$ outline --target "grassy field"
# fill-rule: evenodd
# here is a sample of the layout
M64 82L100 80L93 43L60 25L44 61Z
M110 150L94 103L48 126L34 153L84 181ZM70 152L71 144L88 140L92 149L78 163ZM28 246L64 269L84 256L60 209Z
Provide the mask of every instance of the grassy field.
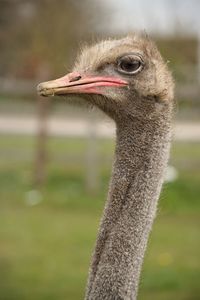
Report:
M74 300L83 299L84 291L91 252L95 241L97 228L106 196L112 158L113 142L108 140L98 141L98 154L100 169L100 191L93 197L86 192L85 185L85 175L87 168L86 152L87 148L87 141L81 139L77 140L53 138L49 140L48 145L49 152L48 179L41 193L42 201L35 205L30 201L40 196L34 193L32 183L33 162L35 146L35 138L27 137L1 136L0 145L0 300L23 300L28 299L47 300ZM165 184L161 197L157 216L151 236L143 270L139 296L140 300L152 299L173 300L195 300L200 299L200 261L199 257L200 249L199 227L200 219L200 143L187 144L183 143L177 143L173 145L171 163L179 170L179 176L176 182Z

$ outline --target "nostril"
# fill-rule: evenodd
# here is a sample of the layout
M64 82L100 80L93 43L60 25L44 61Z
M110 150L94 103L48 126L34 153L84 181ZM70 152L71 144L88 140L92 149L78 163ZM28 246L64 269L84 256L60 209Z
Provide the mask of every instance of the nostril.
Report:
M77 76L76 76L70 79L69 82L77 81L81 79L81 76L79 75Z

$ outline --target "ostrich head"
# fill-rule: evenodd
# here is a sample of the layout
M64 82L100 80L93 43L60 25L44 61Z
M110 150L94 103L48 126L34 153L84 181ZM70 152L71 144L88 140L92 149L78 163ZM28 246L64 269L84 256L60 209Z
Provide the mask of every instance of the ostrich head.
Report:
M105 40L93 46L84 48L77 60L73 72L58 79L39 84L38 89L39 94L44 96L63 95L79 95L92 104L98 107L116 121L129 117L134 117L147 119L152 118L162 111L167 106L172 102L173 96L173 83L172 78L161 56L153 42L146 37L136 35L132 35L122 39L116 40Z

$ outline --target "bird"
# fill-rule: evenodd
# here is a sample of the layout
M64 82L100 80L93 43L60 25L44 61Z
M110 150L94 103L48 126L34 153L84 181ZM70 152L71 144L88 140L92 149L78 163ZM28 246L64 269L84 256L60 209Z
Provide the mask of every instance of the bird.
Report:
M85 102L97 107L113 120L116 126L116 143L112 171L106 203L101 220L96 243L90 266L85 296L85 300L137 300L141 271L149 237L156 214L158 201L162 186L169 158L173 127L174 103L174 80L167 63L162 57L154 41L145 34L133 33L121 38L112 38L100 41L93 45L85 46L80 51L71 73L57 79L41 83L37 87L38 93L43 96L51 96L58 95L72 98L78 95Z

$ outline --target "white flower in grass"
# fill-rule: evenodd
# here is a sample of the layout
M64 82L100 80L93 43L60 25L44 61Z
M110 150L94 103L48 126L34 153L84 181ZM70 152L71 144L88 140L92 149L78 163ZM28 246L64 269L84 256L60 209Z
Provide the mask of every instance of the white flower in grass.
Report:
M176 168L172 166L168 165L165 175L165 182L171 182L175 181L178 177L178 172Z
M31 190L26 193L25 202L28 206L34 206L39 204L43 199L42 200L42 195L40 191L36 190Z

